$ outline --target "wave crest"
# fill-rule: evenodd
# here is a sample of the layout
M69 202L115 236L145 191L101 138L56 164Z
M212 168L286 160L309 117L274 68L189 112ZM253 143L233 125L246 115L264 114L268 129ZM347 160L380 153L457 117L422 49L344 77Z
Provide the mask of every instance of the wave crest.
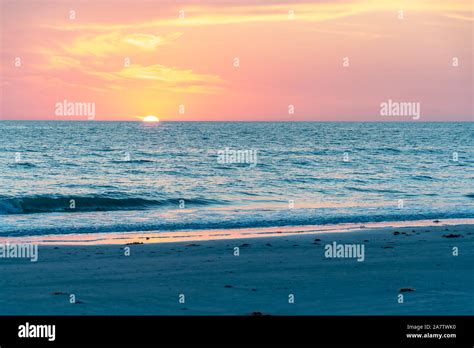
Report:
M47 213L60 212L84 212L103 211L126 210L142 210L156 207L165 206L170 207L174 206L178 209L181 199L185 201L186 206L202 206L219 204L223 204L226 202L201 198L187 199L183 198L163 199L149 199L134 197L111 197L105 194L103 195L80 196L52 195L41 195L14 197L0 196L0 215L21 214Z

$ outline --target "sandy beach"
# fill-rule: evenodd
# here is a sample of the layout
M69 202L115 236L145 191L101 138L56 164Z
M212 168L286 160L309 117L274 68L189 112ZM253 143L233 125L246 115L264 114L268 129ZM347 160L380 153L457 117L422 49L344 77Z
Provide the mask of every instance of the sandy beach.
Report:
M32 262L28 259L0 258L0 284L2 291L0 305L1 315L283 315L472 315L474 311L473 247L474 237L474 224L446 225L441 221L430 226L416 226L369 228L351 232L327 232L276 236L270 237L152 243L145 239L143 244L39 245L38 262ZM334 243L364 245L363 262L354 257L336 258L325 257L326 246ZM75 295L75 303L71 303L71 294Z

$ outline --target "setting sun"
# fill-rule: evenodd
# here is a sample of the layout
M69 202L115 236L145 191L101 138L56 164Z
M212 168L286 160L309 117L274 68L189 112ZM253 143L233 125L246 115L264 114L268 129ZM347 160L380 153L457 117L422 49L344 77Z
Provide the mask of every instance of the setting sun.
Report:
M157 118L157 117L153 115L148 115L150 116L146 116L143 118L143 122L159 122L159 118Z

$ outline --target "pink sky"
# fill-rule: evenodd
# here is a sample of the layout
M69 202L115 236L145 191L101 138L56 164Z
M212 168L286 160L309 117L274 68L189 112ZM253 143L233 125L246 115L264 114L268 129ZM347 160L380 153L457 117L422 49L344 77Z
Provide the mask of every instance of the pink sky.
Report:
M472 68L473 18L472 1L421 0L399 1L277 1L228 0L224 1L45 1L1 0L1 119L85 120L82 116L55 116L55 104L62 101L95 103L96 120L137 120L146 115L155 115L162 120L303 121L407 121L402 118L388 119L380 115L380 104L389 100L404 102L420 102L422 121L464 121L473 119L473 72ZM288 113L289 105L294 105L294 114ZM342 66L346 56L350 65ZM184 113L179 113L180 105L184 105ZM234 66L237 57L240 66Z

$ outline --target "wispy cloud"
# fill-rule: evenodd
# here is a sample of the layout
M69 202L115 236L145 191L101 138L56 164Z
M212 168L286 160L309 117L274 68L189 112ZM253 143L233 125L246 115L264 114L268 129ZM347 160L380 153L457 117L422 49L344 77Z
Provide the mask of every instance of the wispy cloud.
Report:
M178 91L198 93L204 93L214 91L222 86L223 82L221 78L216 75L196 73L189 69L182 69L160 65L159 64L147 66L135 64L116 72L90 72L94 75L116 84L124 84L133 87L135 84L141 88L149 88L170 91Z
M47 28L64 31L111 31L135 29L147 29L168 26L197 26L220 25L242 23L275 22L288 20L292 10L295 20L307 22L318 22L332 20L369 12L396 11L400 10L416 12L426 11L443 13L450 12L456 12L461 14L455 15L460 19L469 17L464 15L472 11L471 1L421 0L401 0L397 1L389 0L348 0L346 1L292 2L284 3L277 1L270 1L259 4L251 4L232 1L209 3L197 5L193 2L185 2L176 7L175 11L169 12L153 20L122 24L82 23L78 24L70 22L58 25L46 25Z
M74 56L89 56L104 57L111 54L123 52L129 52L133 49L154 50L159 46L167 44L179 38L182 33L174 32L164 35L158 35L142 33L138 33L124 34L120 32L113 32L105 34L91 34L83 35L74 40L72 44L62 44L63 51Z
M469 16L461 14L453 13L449 13L445 16L449 18L456 19L466 21L474 21L474 18L471 13L471 16Z
M163 45L169 44L179 38L182 34L178 32L172 32L161 35L146 33L131 33L111 32L113 33L90 34L82 34L70 42L62 42L53 47L35 49L37 63L31 64L37 71L45 73L64 72L56 76L63 78L65 83L72 76L81 83L68 86L88 88L102 93L108 89L123 90L128 88L165 90L174 92L195 93L210 93L221 88L223 81L219 76L215 75L195 72L190 69L185 69L157 64L149 65L137 64L108 65L109 61L123 62L125 57L134 52L141 51L145 55L158 49Z

